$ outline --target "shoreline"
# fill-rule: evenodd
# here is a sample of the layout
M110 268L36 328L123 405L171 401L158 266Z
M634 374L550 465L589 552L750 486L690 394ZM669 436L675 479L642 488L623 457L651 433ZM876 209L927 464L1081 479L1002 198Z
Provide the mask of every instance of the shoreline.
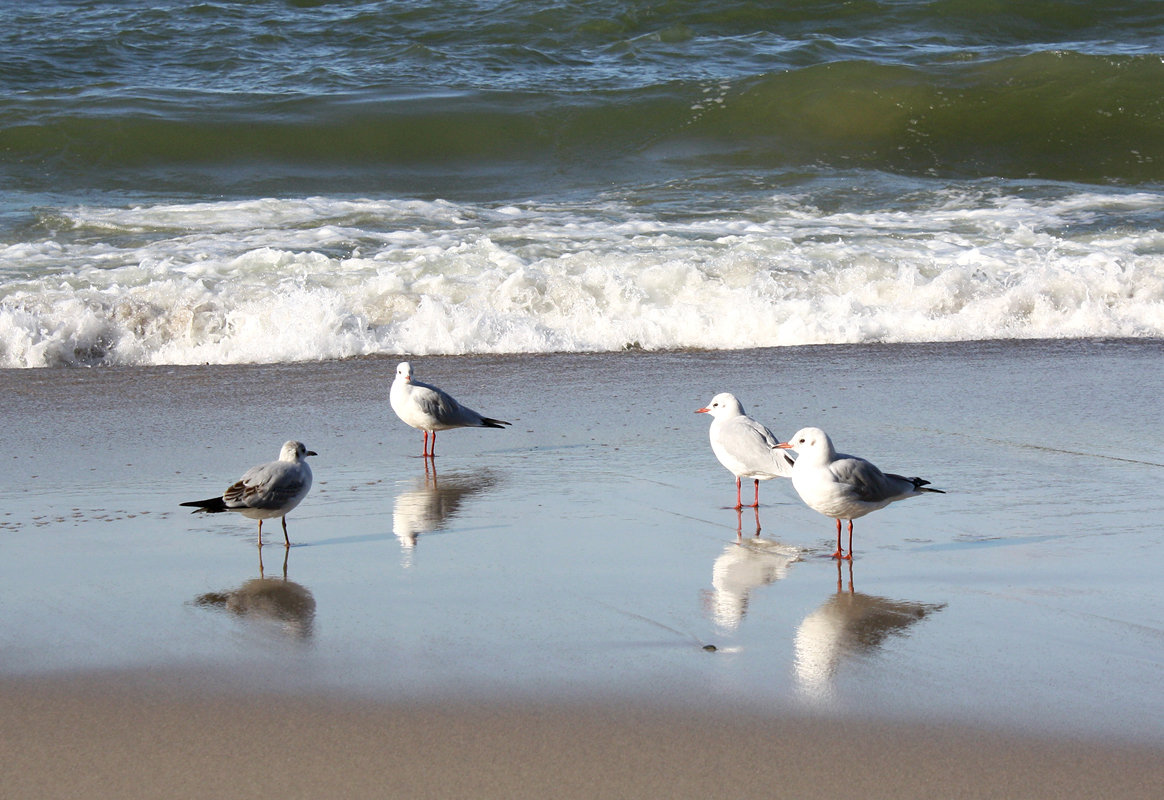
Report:
M630 344L618 349L560 350L407 353L385 352L359 354L348 356L265 361L139 364L95 364L83 363L33 367L0 367L0 373L14 374L108 372L137 370L154 371L210 369L240 370L269 368L273 369L328 365L408 361L466 362L481 361L507 362L512 360L531 359L642 357L728 356L754 354L807 353L901 350L937 351L963 347L981 353L1032 348L1072 351L1093 347L1126 346L1164 347L1164 336L1052 336L890 341L816 342L757 346L751 345L734 348L710 347L677 347L651 348Z

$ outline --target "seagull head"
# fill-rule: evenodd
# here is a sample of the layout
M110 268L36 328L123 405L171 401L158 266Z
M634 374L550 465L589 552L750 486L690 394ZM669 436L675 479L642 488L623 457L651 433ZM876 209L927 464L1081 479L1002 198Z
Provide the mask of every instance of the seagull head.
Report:
M716 418L727 418L741 415L745 413L741 403L733 394L725 392L715 395L707 406L697 410L695 413L707 413Z
M396 378L405 382L411 382L411 371L412 373L410 362L405 361L399 364L396 370Z
M802 455L812 452L817 452L829 455L833 454L834 450L831 440L822 429L814 427L807 427L799 430L786 442L781 443L775 446L784 449L791 449Z
M318 454L314 451L309 450L300 442L292 440L286 442L282 447L279 460L294 462L299 461L308 456L314 456Z

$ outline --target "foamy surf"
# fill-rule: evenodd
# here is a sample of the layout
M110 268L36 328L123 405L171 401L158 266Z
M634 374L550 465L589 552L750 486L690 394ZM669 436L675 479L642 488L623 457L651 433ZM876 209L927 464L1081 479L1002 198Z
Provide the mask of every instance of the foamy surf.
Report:
M1006 338L1164 337L1164 235L1158 227L1105 223L1110 219L1160 219L1164 204L1161 194L1056 190L1024 196L964 188L933 190L871 208L830 208L814 194L777 195L723 213L667 212L614 198L598 202L491 206L422 201L318 198L155 205L131 208L78 207L43 210L35 236L0 247L0 367L45 367L68 365L281 362L373 355L608 351L622 349L737 348L832 343L947 341Z

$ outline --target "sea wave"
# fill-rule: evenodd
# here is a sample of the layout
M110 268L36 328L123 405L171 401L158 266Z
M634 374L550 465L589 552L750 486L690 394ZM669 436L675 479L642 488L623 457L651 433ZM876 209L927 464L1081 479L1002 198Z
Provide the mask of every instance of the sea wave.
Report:
M779 195L740 213L674 215L637 207L617 198L583 204L468 205L437 201L307 199L44 209L36 236L0 248L0 367L47 367L71 365L275 362L386 354L503 353L695 348L718 349L822 343L935 341L1056 337L1164 337L1164 233L1159 228L1095 225L1100 216L1158 218L1164 207L1161 194L1081 191L1030 197L949 189L932 191L921 204L867 209L822 208L806 196Z
M37 184L46 170L62 183L90 180L103 187L153 185L166 175L233 172L257 176L361 176L365 182L398 180L403 172L531 172L540 180L553 171L580 171L613 177L667 163L671 169L778 169L814 166L884 170L912 176L999 177L1146 184L1164 181L1164 106L1160 101L1164 64L1159 56L1101 56L1067 52L1043 52L988 61L950 62L924 68L867 61L837 61L726 80L680 80L629 89L584 92L475 90L415 92L403 97L371 91L313 96L245 95L205 98L196 91L154 97L58 98L49 103L22 96L0 101L0 168L24 186Z

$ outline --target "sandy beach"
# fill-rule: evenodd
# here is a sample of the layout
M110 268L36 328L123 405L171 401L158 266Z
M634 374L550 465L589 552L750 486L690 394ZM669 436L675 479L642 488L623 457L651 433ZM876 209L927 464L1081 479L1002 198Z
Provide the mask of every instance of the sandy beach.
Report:
M420 458L421 436L391 415L386 392L397 358L275 365L2 371L6 465L0 485L2 778L5 797L247 795L269 788L291 796L559 797L660 796L1079 797L1157 797L1164 786L1164 642L1155 556L1163 538L1155 524L1164 445L1162 342L1147 340L836 346L740 351L412 359L418 374L513 428L441 433L434 468ZM733 480L709 452L706 418L692 413L719 391L730 391L780 436L812 423L829 430L840 449L869 457L887 470L926 477L949 494L911 499L856 521L855 562L837 569L830 521L803 506L787 481L761 484L761 508L736 515ZM212 495L292 437L314 449L315 488L288 520L291 550L270 522L260 552L250 519L190 514L177 503Z

